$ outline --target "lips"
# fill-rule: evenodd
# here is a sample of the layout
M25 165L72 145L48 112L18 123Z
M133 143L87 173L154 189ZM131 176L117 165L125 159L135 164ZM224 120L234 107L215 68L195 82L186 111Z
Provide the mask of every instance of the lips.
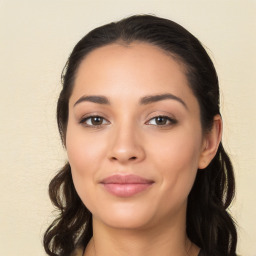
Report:
M135 175L113 175L104 179L100 182L107 191L112 194L119 197L130 197L142 192L146 190L150 187L151 187L154 182L153 180L146 179L142 177Z

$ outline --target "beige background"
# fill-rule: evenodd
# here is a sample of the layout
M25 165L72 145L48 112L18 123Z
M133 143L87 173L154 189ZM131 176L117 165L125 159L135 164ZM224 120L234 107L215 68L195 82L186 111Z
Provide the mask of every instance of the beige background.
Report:
M60 90L60 75L65 62L74 45L83 35L96 26L133 14L144 13L151 13L172 19L184 26L200 39L207 48L214 61L220 80L222 105L224 121L224 143L233 160L236 172L237 184L237 195L231 211L234 215L239 226L239 253L245 256L256 256L256 205L255 200L256 188L256 143L255 136L256 126L255 109L256 91L255 87L256 75L256 1L235 1L187 1L113 0L109 1L69 0L32 0L28 1L0 0L0 129L0 255L10 256L45 255L42 246L42 235L51 219L53 209L48 198L47 187L50 180L66 159L65 153L61 146L55 120L55 109L57 97Z

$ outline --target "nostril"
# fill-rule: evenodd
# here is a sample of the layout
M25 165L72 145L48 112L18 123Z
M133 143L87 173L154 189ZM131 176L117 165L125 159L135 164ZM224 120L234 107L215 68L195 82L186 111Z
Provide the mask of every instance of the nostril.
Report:
M137 159L137 157L136 156L124 158L122 157L116 157L115 156L111 157L111 160L114 161L127 161L125 160L129 161L133 161Z

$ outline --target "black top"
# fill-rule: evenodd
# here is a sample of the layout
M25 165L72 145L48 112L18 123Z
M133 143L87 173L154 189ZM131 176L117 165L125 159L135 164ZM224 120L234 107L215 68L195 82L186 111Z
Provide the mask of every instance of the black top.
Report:
M206 256L202 250L201 249L198 255L199 256Z

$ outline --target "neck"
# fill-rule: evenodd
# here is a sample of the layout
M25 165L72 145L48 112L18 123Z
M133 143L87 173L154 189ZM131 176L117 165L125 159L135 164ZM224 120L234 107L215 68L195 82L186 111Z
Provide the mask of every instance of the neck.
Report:
M138 256L156 256L154 255L169 256L173 255L178 256L194 256L198 250L189 240L186 235L186 229L185 224L181 226L179 222L170 223L162 227L159 225L153 229L152 227L143 229L120 229L107 226L96 220L93 220L93 236L86 249L85 256L104 256L108 255L117 256L131 256L129 255Z

